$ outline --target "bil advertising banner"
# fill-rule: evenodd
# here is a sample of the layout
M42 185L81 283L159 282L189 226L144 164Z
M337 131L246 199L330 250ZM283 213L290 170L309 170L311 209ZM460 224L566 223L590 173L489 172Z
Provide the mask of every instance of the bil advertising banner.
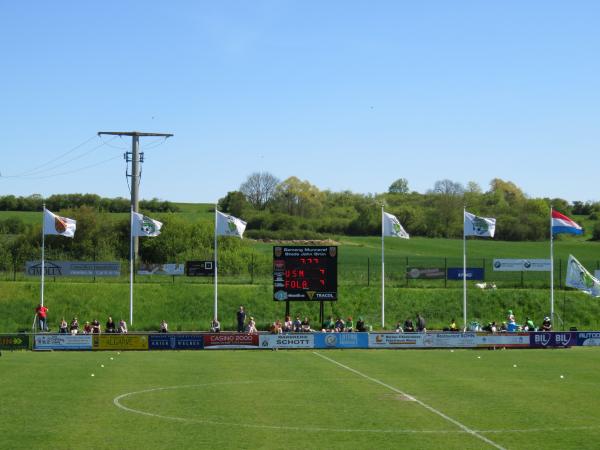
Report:
M316 349L339 348L369 348L369 338L367 333L350 332L346 333L315 333L314 344Z
M530 340L529 333L508 333L496 334L482 333L478 332L476 340L477 344L477 347L483 347L490 348L495 347L518 348L526 348L530 346Z
M94 334L92 340L93 350L148 350L148 335L120 334Z
M589 332L580 332L576 333L577 337L577 345L582 346L600 346L600 331L593 331Z
M308 334L300 333L287 333L283 334L277 334L259 335L259 347L265 349L273 348L288 349L311 349L315 347L314 340L314 335L309 333Z
M577 333L571 332L529 332L530 340L530 347L569 347L577 344Z
M205 349L259 349L259 334L237 333L211 333L203 335L203 345Z
M34 344L34 349L39 350L92 350L92 336L90 335L53 334L40 334L35 335Z
M198 350L203 348L203 338L201 334L173 334L162 333L158 334L153 334L149 335L148 348L151 350Z
M368 348L423 348L424 344L423 340L425 333L368 333Z
M29 349L29 336L26 334L11 334L7 335L0 335L0 349L7 350L18 350Z

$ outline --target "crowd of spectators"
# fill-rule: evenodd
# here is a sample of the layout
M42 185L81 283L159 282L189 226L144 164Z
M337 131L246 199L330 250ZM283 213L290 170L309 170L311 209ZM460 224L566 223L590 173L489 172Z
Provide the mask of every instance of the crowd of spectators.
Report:
M61 320L58 329L60 334L70 334L74 335L79 334L100 334L103 332L102 327L98 319L95 319L91 322L86 320L81 327L78 317L74 316L70 323L67 322L64 317ZM109 316L105 325L104 332L107 333L121 333L125 334L128 332L126 320L121 319L118 324Z

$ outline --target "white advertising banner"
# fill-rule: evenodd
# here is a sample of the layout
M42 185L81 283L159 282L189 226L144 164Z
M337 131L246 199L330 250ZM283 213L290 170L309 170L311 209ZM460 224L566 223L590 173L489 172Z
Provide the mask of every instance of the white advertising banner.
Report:
M425 334L423 333L369 333L368 340L369 340L368 344L369 348L420 348L424 347L423 339Z
M422 340L425 347L438 348L472 348L477 346L476 342L477 336L476 332L469 333L448 332L444 333L427 333Z
M184 275L185 271L185 264L177 264L173 263L167 264L146 264L142 263L138 271L138 275L162 275L179 276Z
M259 335L259 344L260 348L294 348L296 349L301 348L310 349L314 348L314 334L299 334L294 333L290 334L279 334Z
M476 342L478 347L493 347L497 346L504 347L530 347L530 337L529 333L507 333L499 334L477 333Z
M548 259L493 259L493 271L529 271L548 272L550 271L551 261Z
M60 334L39 334L35 336L34 349L41 350L92 350L92 335L82 335Z

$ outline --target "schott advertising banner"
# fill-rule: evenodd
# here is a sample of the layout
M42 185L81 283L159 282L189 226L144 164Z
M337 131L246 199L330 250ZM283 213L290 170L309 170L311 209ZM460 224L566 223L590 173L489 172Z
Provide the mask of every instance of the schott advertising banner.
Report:
M46 276L120 276L121 270L121 266L120 262L81 262L59 261L44 261L44 271ZM26 267L25 274L29 276L41 276L41 261L26 261Z
M310 349L315 347L314 339L314 335L310 333L286 333L284 334L279 334L275 335L271 334L265 335L259 335L259 347L265 349L273 348L288 349Z
M493 259L493 271L534 271L542 272L546 271L549 272L550 270L551 263L549 259Z

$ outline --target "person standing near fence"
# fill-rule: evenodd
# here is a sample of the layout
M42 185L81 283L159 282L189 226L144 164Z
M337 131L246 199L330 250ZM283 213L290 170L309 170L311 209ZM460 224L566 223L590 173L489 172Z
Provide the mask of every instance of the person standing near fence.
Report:
M246 316L246 312L245 311L244 306L240 305L239 310L238 310L236 315L237 319L237 331L240 332L244 332Z
M44 306L41 304L39 304L35 311L38 319L38 323L40 331L48 331L47 324L47 316L48 308Z

